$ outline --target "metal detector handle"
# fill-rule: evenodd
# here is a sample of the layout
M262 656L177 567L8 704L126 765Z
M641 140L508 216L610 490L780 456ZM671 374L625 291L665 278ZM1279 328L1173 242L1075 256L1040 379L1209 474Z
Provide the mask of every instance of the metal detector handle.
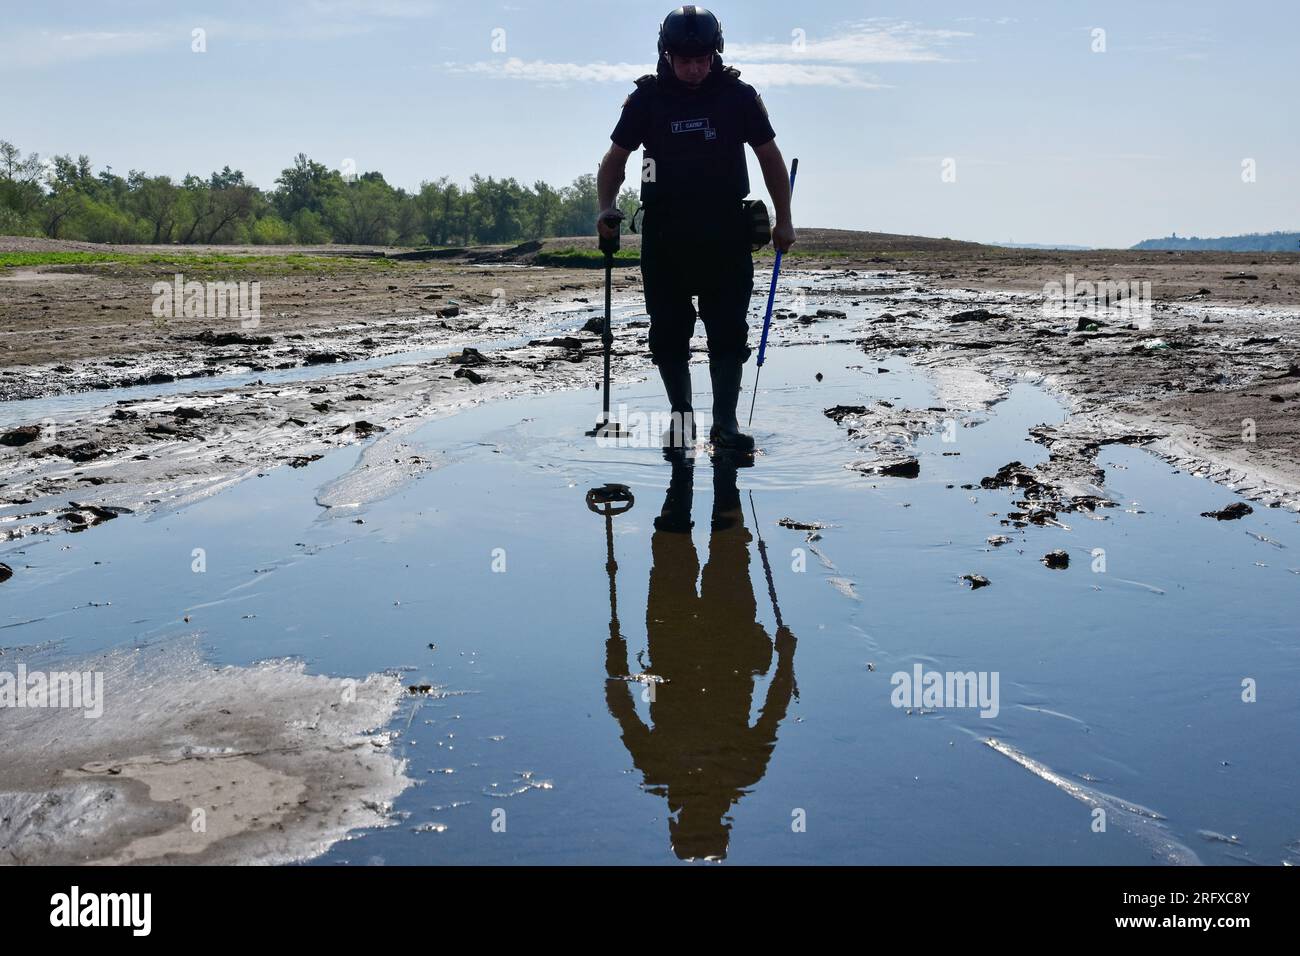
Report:
M608 238L602 235L599 238L599 248L606 258L606 266L610 265L612 257L620 250L620 235L617 231L614 236ZM613 209L607 211L599 217L602 222L612 223L621 229L621 223L625 217L621 210Z

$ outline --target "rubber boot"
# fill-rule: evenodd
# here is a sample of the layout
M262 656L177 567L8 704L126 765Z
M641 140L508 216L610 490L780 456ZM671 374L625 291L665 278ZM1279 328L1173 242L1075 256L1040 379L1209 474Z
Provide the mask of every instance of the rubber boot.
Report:
M688 451L693 448L696 435L692 402L692 389L689 365L689 359L672 360L659 360L657 364L674 419L669 428L663 433L662 442L665 458L671 460L685 456Z
M718 359L710 358L710 372L713 388L713 421L710 431L710 438L715 447L742 454L753 453L755 445L752 437L740 432L736 414L743 371L744 360L734 357L727 357Z
M660 515L653 518L653 525L656 531L682 533L691 531L693 524L691 517L693 494L694 462L681 457L673 461L670 483Z
M711 527L712 531L721 531L743 525L743 512L737 482L737 456L730 454L714 455L713 464L713 474L714 494Z

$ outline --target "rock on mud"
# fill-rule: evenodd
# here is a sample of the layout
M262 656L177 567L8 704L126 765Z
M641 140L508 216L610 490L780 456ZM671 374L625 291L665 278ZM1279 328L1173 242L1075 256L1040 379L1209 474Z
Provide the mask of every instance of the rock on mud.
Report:
M868 474L876 474L889 477L898 477L912 479L919 477L919 460L912 456L902 456L894 458L883 459L871 462L865 462L854 465L855 470Z
M1253 513L1253 508L1241 501L1230 504L1218 511L1212 511L1202 512L1201 516L1214 518L1218 520L1232 520L1239 519L1249 514Z
M839 405L826 409L822 412L826 417L830 418L838 424L841 424L845 418L864 415L868 411L866 407L862 405Z
M216 346L239 345L247 346L260 345L269 345L273 343L273 339L268 336L246 336L237 332L228 332L218 333L208 329L193 337L194 341L204 344Z
M464 366L480 366L488 363L488 359L477 349L470 347L466 347L462 352L449 355L448 360L453 364Z
M990 319L1002 317L984 309L975 309L971 310L962 311L948 317L948 321L953 322L988 321Z
M132 514L132 509L119 506L108 506L92 504L80 504L74 501L69 501L69 506L60 513L60 519L67 522L69 531L81 531L113 519L122 514Z
M46 447L33 453L33 457L58 456L79 463L87 462L109 454L108 450L92 442L85 442L71 447L58 443Z
M777 522L779 526L794 530L812 531L824 529L828 526L817 521L809 522L802 522L788 517L784 517Z
M355 431L358 436L365 437L375 433L386 431L386 427L363 420L359 420L351 425L346 425L336 429L336 433L341 433L350 429Z
M0 435L0 445L12 447L18 447L40 438L40 427L35 425L29 425L19 427Z
M1033 472L1019 461L1015 460L999 468L995 475L982 478L979 486L985 489L997 489L1010 487L1027 488L1034 488L1042 486Z

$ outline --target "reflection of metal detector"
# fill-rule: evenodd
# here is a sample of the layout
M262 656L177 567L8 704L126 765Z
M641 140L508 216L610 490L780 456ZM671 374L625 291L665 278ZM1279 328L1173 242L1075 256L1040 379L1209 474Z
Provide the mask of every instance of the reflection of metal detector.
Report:
M595 427L585 433L589 437L627 437L630 433L610 418L610 380L613 337L611 323L611 295L613 259L621 244L618 233L609 238L600 236L599 246L604 255L605 283L604 303L605 307L602 334L604 351L603 400L603 415ZM612 210L603 217L616 227L620 225L623 215L618 210ZM591 501L589 492L588 503L590 507Z
M761 533L761 527L757 518L751 489L749 495L756 533L758 540L758 549L763 563L769 595L773 608L778 629L785 628L777 600L772 571L767 555L766 546Z
M794 640L792 636L784 624L778 602L772 572L753 501L752 489L749 494L755 530L758 541L758 548L763 564L770 599L772 604L777 625L777 634L775 640L775 646L780 654L783 632L787 640ZM792 676L792 692L795 699L799 699L798 685Z
M629 487L622 484L608 483L600 487L588 490L586 497L586 505L593 513L604 514L607 545L607 559L606 568L609 580L609 588L611 608L610 635L611 639L620 638L617 614L616 591L616 578L617 564L614 557L612 530L612 517L630 511L634 503L634 497Z

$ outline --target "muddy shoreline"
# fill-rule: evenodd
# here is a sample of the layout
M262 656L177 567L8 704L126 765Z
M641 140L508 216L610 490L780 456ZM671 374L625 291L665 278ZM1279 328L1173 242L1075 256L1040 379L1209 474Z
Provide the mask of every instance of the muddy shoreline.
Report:
M320 314L281 326L276 318L248 331L190 319L120 358L71 359L94 336L75 341L58 365L9 366L0 377L10 398L101 392L104 407L84 416L0 417L0 539L90 527L124 513L178 506L279 465L302 466L332 448L381 436L401 469L413 475L432 463L400 442L406 426L474 404L534 391L598 386L601 348L592 323L601 300L589 287L599 272L532 268L489 270L438 262L405 279L418 289L441 284L465 306L398 307L412 315L362 318L353 311L366 305L315 303ZM775 315L773 343L819 340L845 309L852 319L833 330L878 359L902 354L940 378L1034 379L1061 396L1072 410L1068 437L1092 449L1109 441L1137 442L1176 464L1271 506L1295 506L1300 497L1300 364L1300 314L1270 305L1156 298L1144 320L1049 315L1034 292L963 286L878 261L865 268L790 269L784 276L789 301ZM614 379L649 375L645 317L637 297L637 269L616 269L615 300L624 318L615 323ZM551 294L511 301L506 295L475 305L476 283L507 283L510 296L549 288ZM158 385L168 394L114 400L113 389ZM20 299L27 280L0 285L0 302ZM917 424L935 426L944 417L931 409ZM291 280L308 286L335 280L315 276ZM756 288L752 316L761 315L762 288ZM83 300L100 293L78 284ZM23 406L0 401L0 413Z
M25 539L75 532L189 504L283 466L306 467L335 448L362 448L351 469L316 492L323 509L364 505L449 462L453 450L422 447L412 436L422 423L483 403L556 390L588 389L595 421L602 346L591 322L601 301L589 288L599 273L523 267L510 272L519 299L409 308L409 315L358 316L350 305L282 327L270 322L251 332L199 322L184 329L163 329L133 352L94 353L94 332L66 336L67 352L50 353L60 335L31 336L27 349L45 364L5 367L11 401L0 404L0 538L5 581L24 574ZM849 265L797 262L774 320L771 360L780 361L780 349L835 343L862 350L862 374L888 377L892 359L903 358L933 382L935 402L923 408L882 400L825 408L844 432L843 465L871 483L916 478L915 442L942 430L977 427L1018 382L1037 383L1063 399L1070 413L1061 424L1031 426L1024 437L1047 449L1047 461L1029 468L1011 460L989 474L970 475L970 488L1011 488L1017 491L1003 527L1064 526L1113 506L1097 453L1108 444L1133 444L1224 485L1224 505L1237 493L1264 506L1300 511L1300 434L1295 423L1300 391L1297 315L1280 304L1156 298L1147 316L1048 314L1033 291L964 284L881 261ZM0 836L11 862L281 862L312 857L357 828L390 823L387 808L408 783L382 732L404 692L396 677L314 678L286 661L249 668L211 668L195 651L166 647L118 653L96 663L160 714L183 715L156 734L142 734L131 713L95 727L90 738L66 731L72 713L47 724L25 715L25 749L13 750L0 791L11 825ZM622 269L615 295L613 381L618 385L653 377L635 269ZM253 808L241 825L198 837L186 818L195 806L232 807ZM405 278L414 285L449 284L463 300L464 267L437 264ZM61 280L24 279L0 285L8 306L27 284ZM76 818L79 838L58 845L51 834ZM29 657L28 648L0 646L0 664ZM760 314L766 290L760 259L752 315ZM64 415L56 410L78 395L89 402ZM702 334L692 344L702 365L707 346ZM122 398L118 388L162 390ZM346 687L365 689L339 708Z

